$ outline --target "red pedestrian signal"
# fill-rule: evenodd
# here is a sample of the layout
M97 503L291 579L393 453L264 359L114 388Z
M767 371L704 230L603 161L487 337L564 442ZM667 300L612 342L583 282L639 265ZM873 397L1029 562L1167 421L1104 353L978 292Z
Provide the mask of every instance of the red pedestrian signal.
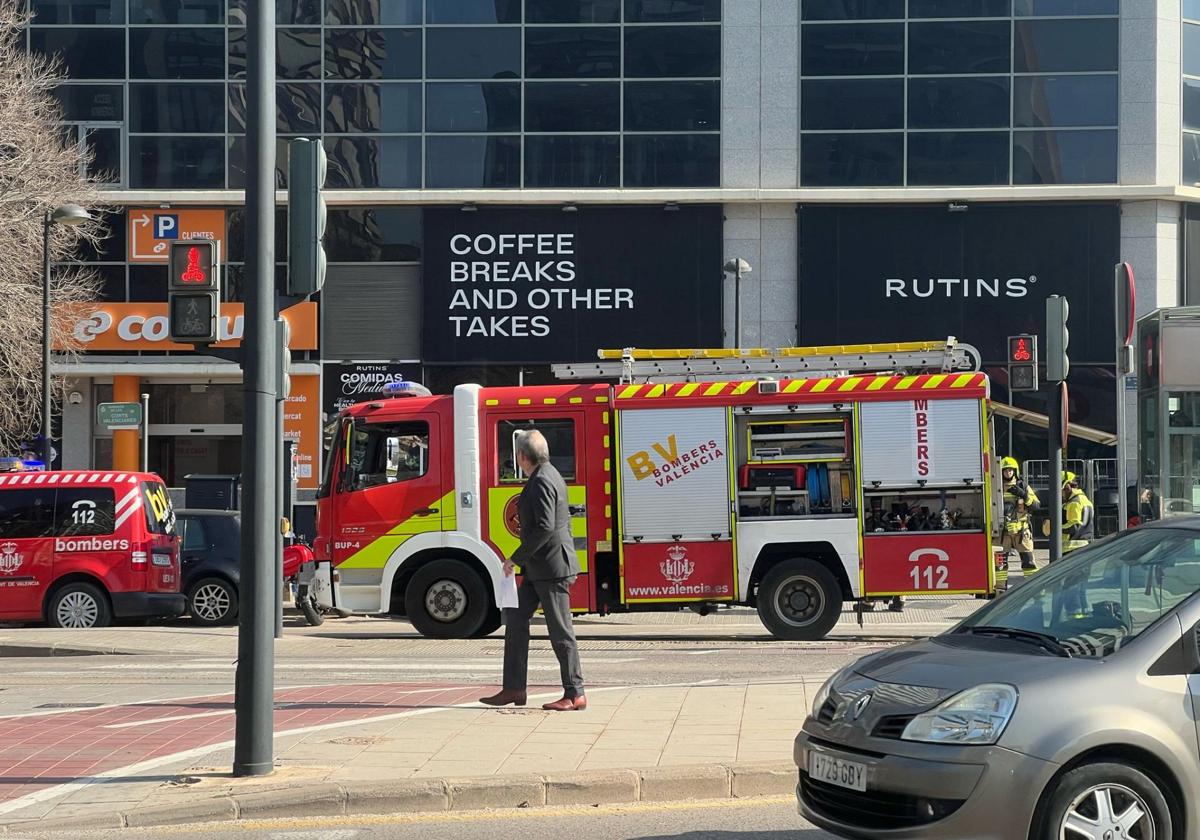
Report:
M187 284L202 284L207 282L207 275L200 265L200 251L198 247L193 246L187 249L187 260L186 267L180 277L181 282Z
M212 240L197 239L193 240L178 240L171 243L168 258L168 336L173 342L203 346L215 343L219 340L218 327L220 320L220 256L218 243Z
M1036 336L1029 334L1008 336L1008 352L1009 386L1011 391L1036 391L1038 387L1038 349Z
M169 260L168 289L179 289L215 291L219 290L219 252L218 243L212 240L178 240L170 244Z
M1027 363L1033 361L1033 353L1031 343L1031 337L1027 336L1016 336L1009 339L1009 361L1015 363Z

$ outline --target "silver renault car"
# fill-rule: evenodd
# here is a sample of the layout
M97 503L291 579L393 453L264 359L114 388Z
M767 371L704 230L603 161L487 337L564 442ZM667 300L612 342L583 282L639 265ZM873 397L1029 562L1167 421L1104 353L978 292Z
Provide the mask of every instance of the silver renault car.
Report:
M1067 556L943 635L868 656L836 673L820 690L795 745L800 813L817 825L841 837L946 840L1177 840L1200 837L1200 517L1180 517L1132 530Z

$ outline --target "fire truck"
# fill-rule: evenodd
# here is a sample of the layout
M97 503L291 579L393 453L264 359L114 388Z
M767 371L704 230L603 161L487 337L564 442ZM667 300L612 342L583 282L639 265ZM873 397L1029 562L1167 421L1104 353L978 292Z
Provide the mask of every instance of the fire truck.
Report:
M796 640L821 639L837 622L846 603L920 595L995 594L999 573L991 528L997 519L988 407L989 385L974 347L950 341L767 350L601 351L599 362L553 367L562 384L513 388L459 385L452 395L435 396L414 383L399 383L392 398L353 405L337 416L319 495L315 561L302 582L324 608L405 616L425 637L466 638L489 634L501 624L503 562L520 544L516 502L524 483L514 452L516 433L536 427L548 439L552 461L566 480L580 569L570 600L577 613L691 609L704 612L721 605L752 605L774 637Z

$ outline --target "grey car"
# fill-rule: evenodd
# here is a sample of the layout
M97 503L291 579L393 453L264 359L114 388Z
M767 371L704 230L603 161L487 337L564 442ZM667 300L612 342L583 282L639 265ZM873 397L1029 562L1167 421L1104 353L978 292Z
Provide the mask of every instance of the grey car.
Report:
M820 690L793 750L800 775L797 794L802 815L839 837L969 840L1177 840L1200 837L1200 649L1200 516L1165 520L1114 537L1069 555L943 635L868 656L835 674Z

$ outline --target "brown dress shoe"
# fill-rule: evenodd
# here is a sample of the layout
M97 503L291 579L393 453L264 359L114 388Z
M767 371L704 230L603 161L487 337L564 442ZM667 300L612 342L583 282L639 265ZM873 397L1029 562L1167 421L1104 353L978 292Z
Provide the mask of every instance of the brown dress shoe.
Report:
M505 689L492 696L480 698L480 702L489 706L500 707L508 705L521 706L525 706L527 702L527 693L523 691Z
M574 698L565 696L560 700L544 704L542 708L549 711L581 711L587 709L587 699L585 695L580 695Z

